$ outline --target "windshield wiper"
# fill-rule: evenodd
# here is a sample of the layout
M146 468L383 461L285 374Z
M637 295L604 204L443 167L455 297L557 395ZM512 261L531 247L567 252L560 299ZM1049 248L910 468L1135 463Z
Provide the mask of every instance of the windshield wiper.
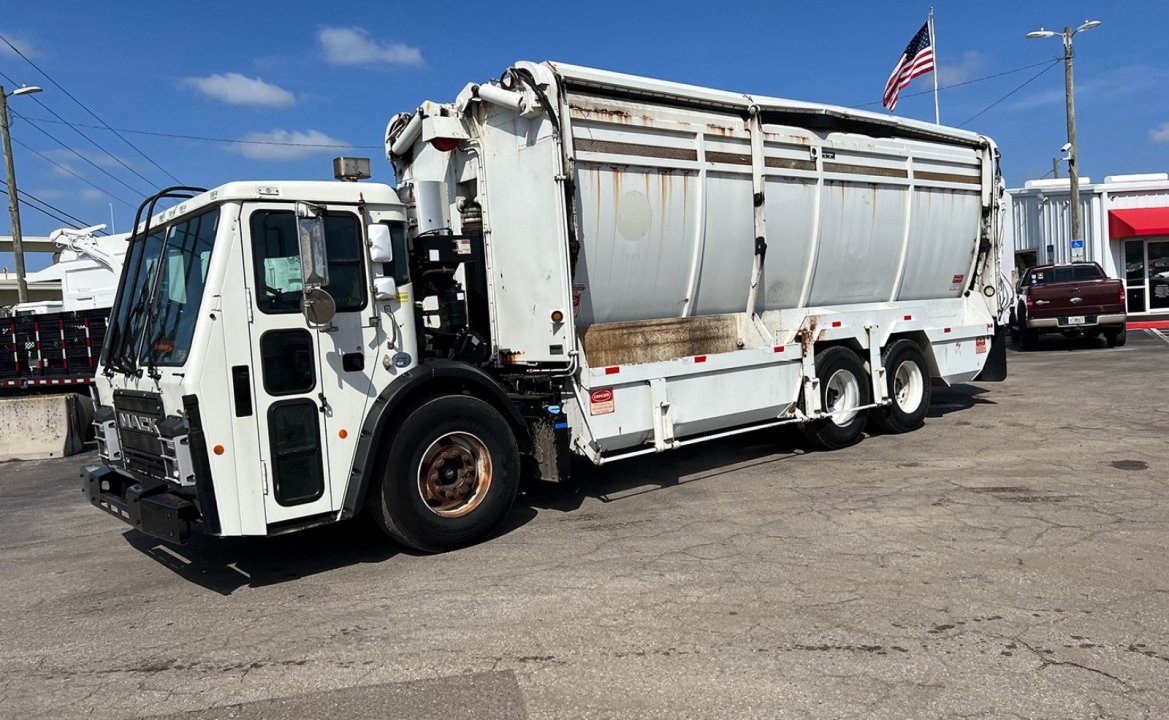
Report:
M164 199L189 199L206 192L205 188L189 186L170 186L147 198L139 205L133 222L127 257L135 242L148 242L150 235L150 221L158 202ZM126 316L124 322L117 326L117 351L111 346L109 366L128 376L139 372L137 363L141 348L141 341L136 352L131 356L133 337L133 322L146 306L145 301L148 296L144 294ZM119 294L137 285L138 276L146 262L145 245L133 270L133 277L131 281L129 264L125 267ZM167 241L165 237L156 268L155 281L149 294L152 298L157 289L158 277L161 272ZM149 331L149 317L142 327L142 335ZM145 212L146 223L141 233L137 232ZM157 378L148 355L151 368L151 376Z

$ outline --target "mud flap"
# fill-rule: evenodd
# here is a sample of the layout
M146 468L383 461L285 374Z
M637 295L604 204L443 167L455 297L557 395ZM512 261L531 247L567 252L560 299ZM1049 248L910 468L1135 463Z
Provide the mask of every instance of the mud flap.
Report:
M981 372L973 381L1004 381L1008 376L1007 367L1006 349L1008 338L1008 327L996 325L995 332L987 360Z

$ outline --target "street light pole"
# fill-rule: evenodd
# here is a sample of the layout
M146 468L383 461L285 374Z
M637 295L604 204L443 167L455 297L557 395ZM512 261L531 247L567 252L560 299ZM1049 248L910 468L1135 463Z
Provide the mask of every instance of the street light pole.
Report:
M1073 60L1074 56L1073 37L1080 32L1092 29L1100 25L1100 20L1087 21L1076 29L1066 25L1062 33L1041 29L1026 34L1028 38L1036 39L1060 35L1064 49L1066 117L1069 150L1067 159L1070 183L1069 213L1070 217L1070 255L1073 260L1083 260L1083 242L1080 213L1078 162L1078 151L1075 116Z
M0 85L0 133L2 137L3 151L5 160L13 247L17 279L18 303L27 302L27 288L19 210L19 203L11 145L7 103L8 98L12 96L40 92L41 88L33 86L24 86L9 93Z
M1068 142L1070 146L1068 161L1070 184L1070 207L1071 241L1082 240L1080 212L1078 164L1078 153L1076 135L1074 96L1073 61L1074 54L1072 40L1074 33L1070 26L1066 26L1062 35L1064 50L1066 112ZM1073 259L1075 254L1073 249Z

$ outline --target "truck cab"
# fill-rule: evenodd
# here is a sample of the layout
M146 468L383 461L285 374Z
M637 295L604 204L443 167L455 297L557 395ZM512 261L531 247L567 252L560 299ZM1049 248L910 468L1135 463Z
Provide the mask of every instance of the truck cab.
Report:
M406 262L406 212L395 191L386 185L350 182L233 182L208 191L173 189L147 200L135 223L95 385L97 435L103 466L84 470L84 484L91 501L146 532L179 543L197 521L212 535L265 535L339 516L363 421L380 388L418 363L411 288ZM176 204L155 214L155 206L169 199Z

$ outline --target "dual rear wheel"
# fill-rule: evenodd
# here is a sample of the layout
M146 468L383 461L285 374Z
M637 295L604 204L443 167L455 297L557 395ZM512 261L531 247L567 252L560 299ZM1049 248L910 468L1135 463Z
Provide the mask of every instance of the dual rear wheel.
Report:
M890 404L867 410L857 409L871 402L870 374L859 356L849 348L841 346L829 347L817 353L815 365L820 388L820 405L827 418L807 423L802 426L802 432L810 444L821 449L839 449L859 442L868 422L887 432L902 433L917 429L922 425L929 406L931 390L929 370L922 352L916 343L907 339L898 339L881 353Z

